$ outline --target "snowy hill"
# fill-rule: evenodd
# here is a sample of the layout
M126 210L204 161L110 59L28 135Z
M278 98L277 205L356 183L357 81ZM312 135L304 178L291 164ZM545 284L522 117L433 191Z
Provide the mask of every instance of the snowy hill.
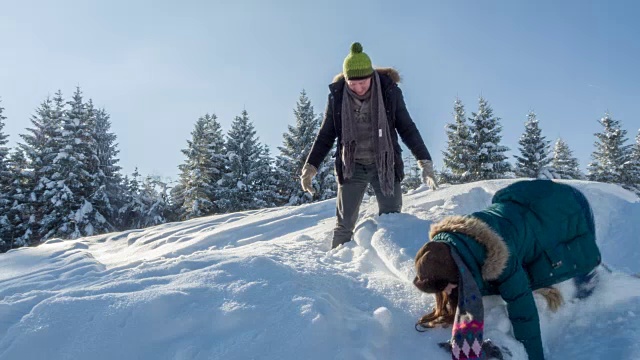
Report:
M413 255L426 240L430 224L449 214L464 214L484 208L496 191L513 181L509 179L444 187L434 192L422 188L404 197L404 213L378 216L375 199L365 199L354 241L334 250L329 250L335 212L335 200L297 207L289 207L216 216L132 231L66 241L52 240L36 248L23 248L0 255L0 359L154 359L451 359L436 343L449 339L450 329L438 329L423 333L414 331L414 321L430 307L434 298L413 288ZM594 207L599 242L605 263L615 271L605 276L593 296L581 302L568 302L558 313L550 313L539 299L543 341L549 359L640 359L640 279L629 275L640 273L640 199L617 186L586 182L570 181L584 192ZM512 359L526 359L522 346L511 336L506 310L500 297L485 297L486 336L512 353ZM567 298L572 295L569 281L561 287Z

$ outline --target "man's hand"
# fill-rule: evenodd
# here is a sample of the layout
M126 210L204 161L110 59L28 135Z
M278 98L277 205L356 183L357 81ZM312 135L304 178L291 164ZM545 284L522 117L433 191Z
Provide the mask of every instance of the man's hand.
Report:
M423 183L429 186L432 190L436 190L438 187L437 183L435 179L435 174L433 169L433 165L431 160L418 160L418 165L421 170L421 176Z
M312 185L312 181L313 177L317 174L317 169L313 165L306 163L302 169L302 173L300 177L302 187L304 191L308 192L313 195L315 191Z

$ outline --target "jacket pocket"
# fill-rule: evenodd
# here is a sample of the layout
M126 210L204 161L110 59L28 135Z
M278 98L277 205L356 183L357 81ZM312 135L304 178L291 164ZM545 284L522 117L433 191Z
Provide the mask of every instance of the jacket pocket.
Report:
M527 270L531 283L532 289L535 289L553 285L581 274L586 274L601 262L601 256L593 235L587 233L576 237L567 242L561 243L551 249L545 250L540 257L527 266Z
M553 248L543 251L538 258L526 265L526 270L533 290L544 287L550 286L572 277L570 274L573 269L573 264L568 257L568 250L565 243L562 243Z

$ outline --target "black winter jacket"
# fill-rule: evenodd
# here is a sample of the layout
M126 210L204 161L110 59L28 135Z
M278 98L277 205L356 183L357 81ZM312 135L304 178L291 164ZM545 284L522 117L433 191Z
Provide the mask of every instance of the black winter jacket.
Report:
M396 181L401 181L404 177L404 166L401 154L401 148L398 141L398 134L417 160L431 160L431 157L415 124L411 118L404 101L401 89L397 85L400 80L399 73L393 68L376 69L379 74L384 103L391 132L395 155L395 175ZM333 146L335 139L338 139L338 146L335 155L335 167L339 183L342 184L344 180L342 165L342 120L341 113L344 87L347 82L340 73L329 86L330 92L322 125L307 158L306 162L318 168Z

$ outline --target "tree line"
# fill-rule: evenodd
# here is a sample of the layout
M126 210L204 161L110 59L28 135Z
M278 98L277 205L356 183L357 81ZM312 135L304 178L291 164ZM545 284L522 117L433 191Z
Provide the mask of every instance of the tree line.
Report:
M447 124L447 148L443 152L444 168L440 175L442 181L452 183L463 183L482 180L505 178L583 179L593 181L619 184L625 188L640 194L640 129L635 139L635 143L629 143L626 130L622 128L621 122L607 113L598 121L602 127L602 131L595 134L594 149L585 175L580 169L579 162L566 142L562 138L556 139L553 145L543 134L535 112L530 111L524 124L524 130L518 142L518 151L514 158L514 163L510 163L506 154L510 149L502 144L500 118L493 115L493 110L486 100L480 96L477 111L467 118L463 103L458 98L454 104L454 122Z
M65 100L61 91L43 101L31 116L30 125L20 137L20 141L14 149L7 148L8 136L2 132L6 118L0 105L0 253L16 247L36 245L50 238L70 239L115 231L142 228L171 221L180 221L209 215L288 205L293 206L333 198L337 192L331 155L326 158L314 179L315 195L303 192L299 184L299 175L321 123L322 115L316 113L306 93L302 91L293 111L295 120L287 129L277 155L273 157L267 144L261 143L247 111L243 110L233 121L225 135L215 114L205 114L197 120L182 152L186 159L178 166L179 178L174 183L166 183L157 177L140 175L136 169L133 174L123 176L118 157L117 137L111 130L110 116L105 109L96 109L91 99L85 101L81 89L77 87L71 99ZM533 178L583 179L619 184L640 194L640 132L634 142L630 144L620 122L607 114L599 120L604 129L595 135L594 151L585 175L581 172L578 161L564 140L558 138L553 145L544 137L535 113L528 114L513 164L506 154L510 149L502 144L502 124L485 98L480 97L477 111L468 116L461 101L454 102L453 121L446 126L447 148L442 152L444 165L438 175L441 183L456 184L489 179L524 177ZM407 158L403 191L417 188L420 184L419 172L414 159Z

